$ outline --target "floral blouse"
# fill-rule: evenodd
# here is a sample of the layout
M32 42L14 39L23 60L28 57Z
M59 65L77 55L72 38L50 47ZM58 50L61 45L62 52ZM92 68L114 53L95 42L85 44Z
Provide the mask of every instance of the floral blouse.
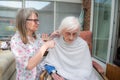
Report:
M16 68L17 72L16 76L16 80L36 80L37 72L37 67L33 68L32 70L28 70L26 69L28 62L28 61L31 57L35 55L35 54L38 50L42 44L43 42L41 38L39 37L41 36L37 37L37 38L32 44L31 42L28 44L24 44L21 39L20 36L20 35L17 31L16 33L11 39L11 49L15 57L16 61Z

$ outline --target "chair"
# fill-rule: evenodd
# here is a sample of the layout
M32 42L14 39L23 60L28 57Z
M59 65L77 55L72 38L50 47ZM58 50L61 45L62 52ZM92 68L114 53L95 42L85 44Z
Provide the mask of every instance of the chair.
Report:
M85 40L88 44L90 50L91 56L92 54L92 32L90 31L81 31L79 36ZM98 72L99 73L102 75L104 75L104 70L97 62L93 61L92 62L93 66ZM46 71L44 72L43 73L40 77L40 80L44 80L44 78L43 78L46 73Z
M92 57L92 32L90 31L81 31L79 36L85 40L88 44L90 51ZM95 61L92 61L93 67L101 74L105 73L104 72L104 69Z
M104 80L120 80L120 67L116 65L108 63L106 65L106 71L105 75L103 74L100 75L102 76Z
M92 61L93 66L100 74L103 77L104 80L120 80L120 67L119 67L113 64L107 63L107 65L106 65L106 71L104 72L104 69L97 62L94 61ZM92 32L89 31L82 31L80 32L80 37L82 37L88 44L91 53L92 53ZM92 55L92 54L91 55Z
M109 79L107 80L120 80L120 67L116 65L108 63L107 62L106 72L105 76ZM103 76L104 78L104 75Z

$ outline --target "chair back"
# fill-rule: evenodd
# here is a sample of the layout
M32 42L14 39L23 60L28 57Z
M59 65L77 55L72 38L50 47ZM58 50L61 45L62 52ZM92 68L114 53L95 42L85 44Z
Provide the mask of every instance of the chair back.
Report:
M80 31L80 35L79 36L85 40L88 44L91 54L92 54L92 32L90 31Z

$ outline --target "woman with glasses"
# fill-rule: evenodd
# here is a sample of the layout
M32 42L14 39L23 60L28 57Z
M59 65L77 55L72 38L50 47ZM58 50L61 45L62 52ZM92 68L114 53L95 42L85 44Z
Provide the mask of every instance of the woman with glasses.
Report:
M48 48L53 48L55 44L53 40L49 41L48 41L44 43L42 39L35 33L38 29L39 22L38 18L38 14L36 10L32 8L23 8L19 10L17 15L16 18L16 28L17 30L13 37L11 39L11 49L15 57L16 63L16 68L17 72L16 76L16 80L36 80L37 78L37 67L38 65L41 61L45 52Z

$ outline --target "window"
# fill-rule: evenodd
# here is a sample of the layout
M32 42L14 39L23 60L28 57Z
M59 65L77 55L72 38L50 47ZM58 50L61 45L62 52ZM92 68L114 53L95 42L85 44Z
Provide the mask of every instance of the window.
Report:
M40 21L38 33L48 33L48 34L52 32L53 32L54 24L53 26L54 22L54 2L50 2L38 1L26 1L25 4L26 7L32 7L38 10L39 14L39 19Z
M109 40L110 34L109 35L110 31L110 26L111 14L112 10L111 12L111 7L112 3L111 0L94 0L94 9L93 24L93 51L92 49L95 58L96 58L104 62L106 62L107 58Z
M39 14L39 18L40 22L38 31L36 32L39 33L48 33L48 34L52 32L58 28L62 19L67 16L74 16L79 17L81 9L81 5L80 2L73 3L74 1L71 3L67 1L68 2L53 1L49 0L43 1L45 0L20 0L22 1L15 0L17 1L11 0L13 1L7 0L9 1L0 1L0 28L1 26L0 33L0 38L1 40L2 36L9 36L14 34L15 30L14 27L15 29L15 20L16 12L19 8L26 7L32 7L38 10ZM8 15L9 14L11 15Z
M16 11L20 8L22 7L22 2L20 1L0 1L0 39L4 39L9 37L7 36L10 36L14 34L15 30L15 21Z
M74 16L79 17L80 16L80 12L82 7L79 3L67 3L61 2L57 2L56 5L56 30L58 28L63 18L69 16Z

